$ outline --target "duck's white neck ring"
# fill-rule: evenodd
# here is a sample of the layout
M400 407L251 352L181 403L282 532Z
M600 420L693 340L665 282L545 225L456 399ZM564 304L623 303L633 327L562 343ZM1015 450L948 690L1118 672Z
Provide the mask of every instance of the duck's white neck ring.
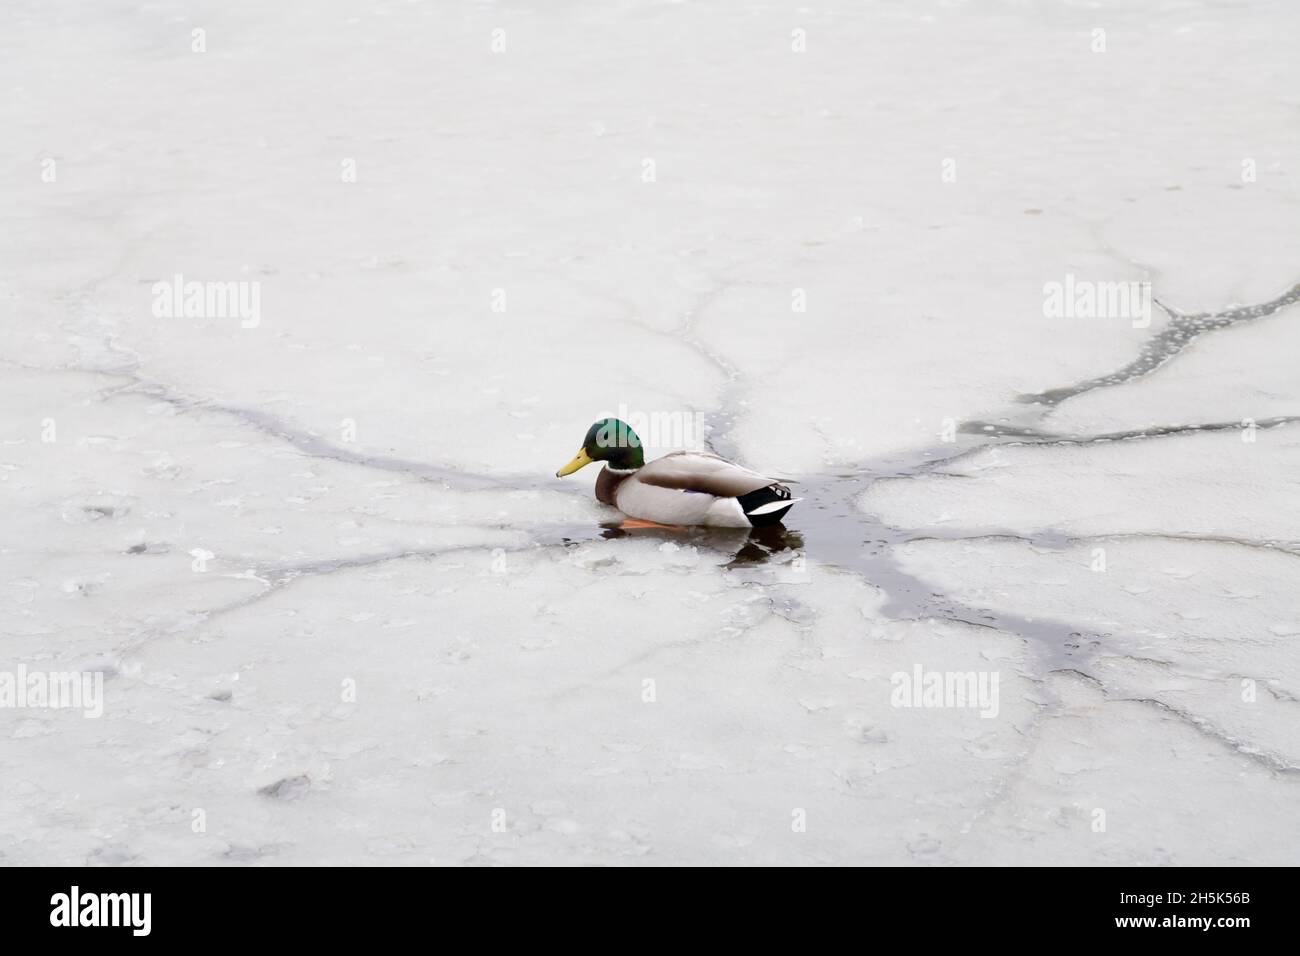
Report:
M619 469L606 465L604 470L613 475L624 476L633 474L639 469Z

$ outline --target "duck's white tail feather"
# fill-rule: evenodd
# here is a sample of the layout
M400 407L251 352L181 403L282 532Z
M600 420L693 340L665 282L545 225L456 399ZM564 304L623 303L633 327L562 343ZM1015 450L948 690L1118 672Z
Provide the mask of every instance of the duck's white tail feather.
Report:
M752 516L761 515L789 508L794 504L802 500L802 498L791 498L773 501L755 508L746 512L746 514Z

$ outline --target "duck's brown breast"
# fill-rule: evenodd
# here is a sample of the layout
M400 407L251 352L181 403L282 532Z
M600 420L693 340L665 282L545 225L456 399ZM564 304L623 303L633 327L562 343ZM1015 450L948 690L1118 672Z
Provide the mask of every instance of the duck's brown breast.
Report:
M612 471L607 465L599 474L595 486L595 495L598 501L610 505L615 505L615 493L618 487L633 472L620 473Z

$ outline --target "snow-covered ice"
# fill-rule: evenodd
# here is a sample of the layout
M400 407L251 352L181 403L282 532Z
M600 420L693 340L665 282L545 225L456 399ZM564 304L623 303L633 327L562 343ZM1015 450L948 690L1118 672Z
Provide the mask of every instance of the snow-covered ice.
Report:
M352 0L147 4L9 2L0 14L0 209L0 670L102 673L104 714L0 706L0 864L707 864L1295 864L1300 862L1300 382L1298 6L1281 2L769 3L446 4ZM619 408L706 424L709 448L799 484L784 535L621 530L590 495L594 469L556 481L592 419ZM1070 276L1093 283L1150 282L1149 317L1047 318L1044 286ZM160 315L158 285L176 278L257 288L257 314ZM914 672L996 676L996 706L902 706L898 690Z

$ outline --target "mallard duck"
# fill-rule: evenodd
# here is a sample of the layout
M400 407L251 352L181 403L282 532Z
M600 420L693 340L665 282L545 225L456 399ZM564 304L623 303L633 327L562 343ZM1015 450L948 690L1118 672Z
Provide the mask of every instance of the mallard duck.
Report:
M698 525L739 528L760 527L779 523L789 509L797 502L786 485L709 453L678 451L645 464L640 438L622 420L604 419L591 425L576 456L555 474L563 478L598 460L606 463L596 480L595 495L600 502L611 505L633 518L665 525Z

